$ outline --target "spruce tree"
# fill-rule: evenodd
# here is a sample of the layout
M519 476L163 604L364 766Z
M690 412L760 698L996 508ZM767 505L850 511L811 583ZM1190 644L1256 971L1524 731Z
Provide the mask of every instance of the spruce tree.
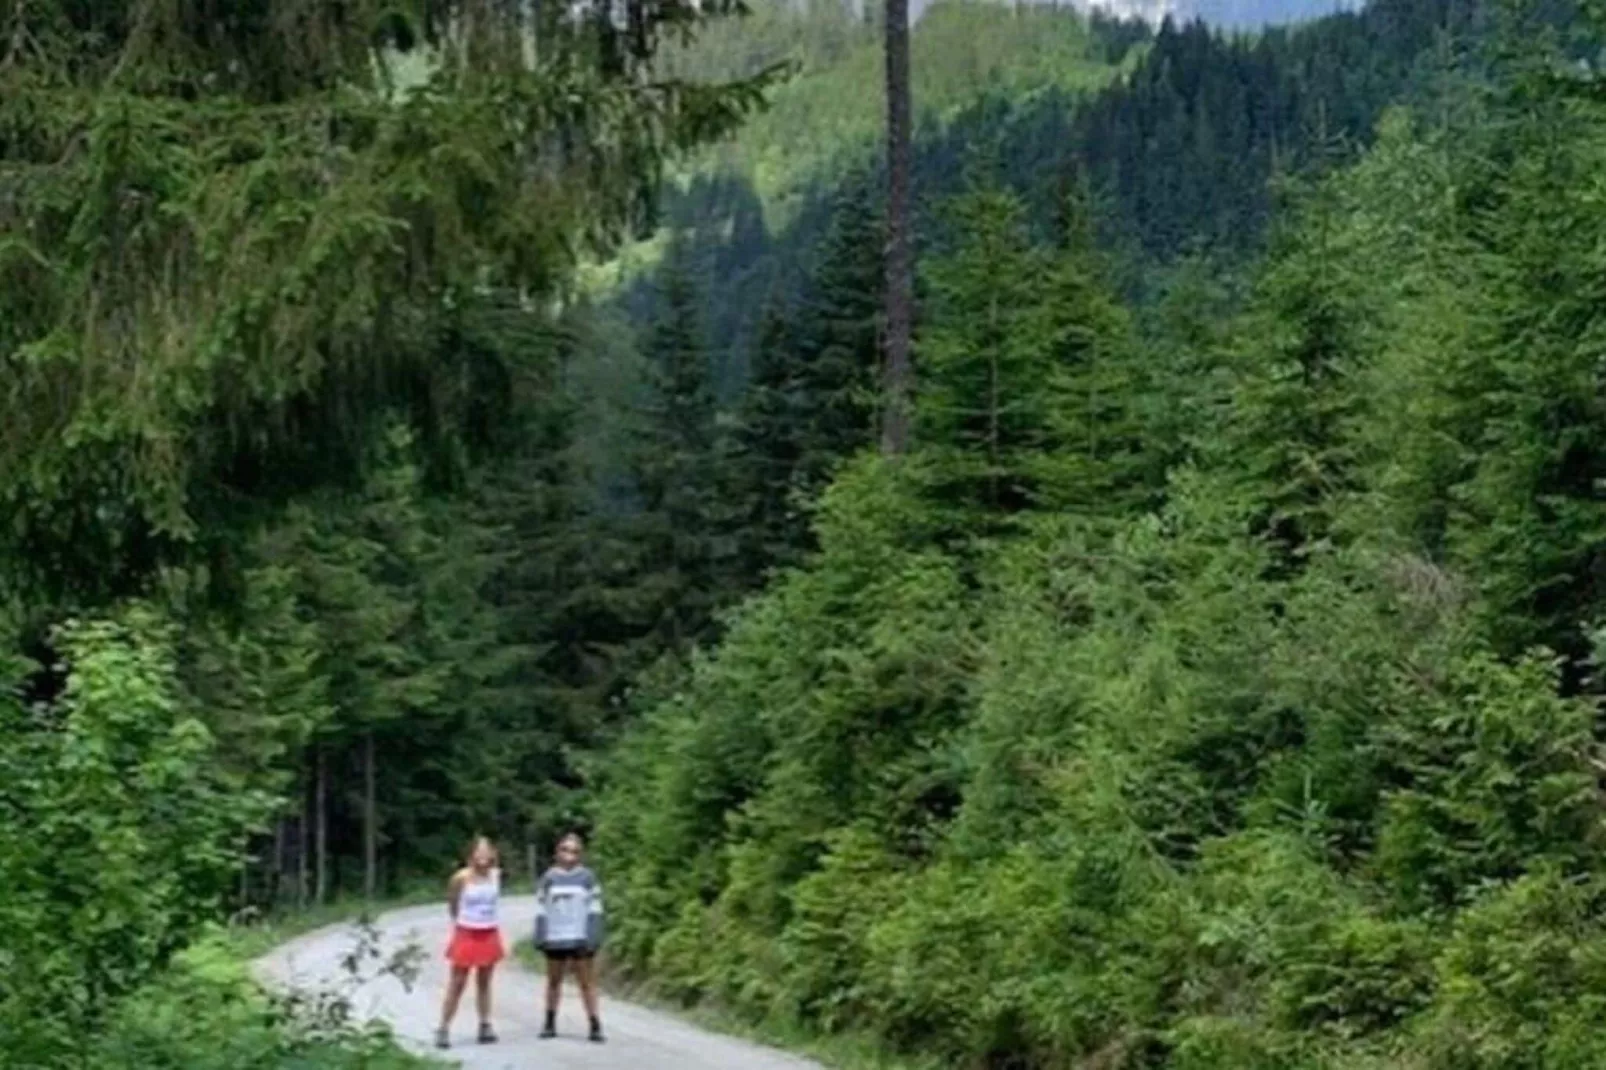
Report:
M957 200L953 214L955 249L929 267L933 312L921 346L925 385L920 408L922 450L931 456L938 494L955 506L1004 516L1031 507L1068 507L1109 513L1119 510L1134 478L1130 324L1099 278L1091 251L1074 242L1057 249L1032 243L1022 202L1013 194L981 186Z
M303 610L320 624L321 667L333 715L312 740L315 821L319 828L351 829L361 846L363 892L372 897L378 890L378 867L385 807L379 783L394 786L400 778L386 774L392 745L422 738L440 739L440 700L449 680L450 662L442 657L433 628L429 571L439 563L438 535L428 527L412 435L399 425L374 446L373 472L360 498L330 498L312 507L298 508L278 559L297 568ZM326 835L319 835L318 900L333 890L333 876L328 870Z
M734 473L732 442L720 424L701 314L701 297L679 245L672 245L660 276L661 306L642 343L649 375L640 412L634 463L640 511L634 521L642 550L643 584L655 594L656 609L650 630L664 649L682 651L706 635L716 612L731 595L738 575L740 513L731 499Z
M1019 511L1033 501L1039 489L1025 469L1023 453L1046 449L1049 400L1041 393L1054 359L1055 339L1045 313L1044 283L1050 270L1047 255L1031 246L1021 205L1012 195L996 190L974 190L954 205L955 250L929 267L932 315L922 338L921 359L925 370L920 412L920 439L938 459L943 493L963 505L1001 512Z
M821 493L844 460L873 442L882 274L880 217L868 177L858 176L845 183L833 201L831 218L795 309L787 310L778 290L767 300L750 366L753 375L738 417L737 446L754 506L748 572L756 576L771 566L792 562L813 545L807 506Z
M1237 328L1238 373L1233 396L1233 420L1225 442L1233 468L1260 508L1262 530L1279 544L1291 565L1330 536L1337 499L1354 488L1355 454L1347 429L1358 403L1354 377L1364 361L1362 311L1344 259L1335 252L1339 226L1337 190L1330 181L1304 187L1295 222L1287 224L1256 285L1249 310Z
M1165 481L1164 460L1156 456L1157 443L1148 435L1142 401L1157 389L1153 371L1144 367L1131 316L1109 285L1109 264L1096 246L1091 194L1080 181L1073 182L1061 201L1057 239L1051 250L1044 298L1054 341L1054 357L1045 386L1051 405L1046 420L1055 444L1037 465L1042 503L1110 516L1126 513L1153 498Z
M692 88L645 78L660 33L683 31L734 3L582 3L559 25L549 7L471 0L396 5L383 0L274 0L220 5L207 0L39 0L7 8L0 57L0 168L9 176L0 292L0 504L9 517L5 544L39 562L36 583L96 600L138 588L144 575L231 527L242 499L283 499L360 471L370 435L398 409L422 408L414 427L429 448L452 448L460 430L449 411L431 408L466 373L460 350L435 345L454 309L487 286L546 297L556 292L584 247L607 248L640 220L666 156L721 134L755 101L758 82ZM524 45L538 31L544 46L535 57Z
M806 443L808 418L799 381L801 367L794 338L794 320L788 316L778 293L772 293L766 303L750 365L751 380L738 411L734 438L741 478L741 492L748 500L742 571L750 578L758 578L771 568L795 563L806 540L807 524L798 499L801 488L801 463Z
M1142 319L1144 331L1136 406L1142 427L1141 484L1151 490L1151 504L1158 504L1172 470L1199 462L1215 438L1219 436L1230 384L1227 357L1233 293L1231 276L1225 264L1202 256L1186 258L1163 274L1151 313Z
M1606 265L1606 232L1595 196L1581 178L1598 170L1601 130L1606 127L1606 82L1598 74L1577 80L1557 77L1547 55L1535 55L1499 105L1491 144L1473 171L1484 210L1470 226L1487 280L1480 311L1486 322L1466 381L1457 384L1460 455L1473 463L1453 492L1449 542L1453 560L1479 578L1489 626L1512 653L1541 642L1581 660L1594 654L1585 632L1606 617L1603 483L1606 473L1606 409L1601 388L1601 342L1606 330L1597 281Z
M502 343L522 346L524 372L510 434L517 443L498 463L478 468L464 492L438 504L430 519L440 533L440 558L430 574L437 646L451 670L451 685L439 704L445 738L414 748L413 802L407 809L408 841L438 853L457 848L441 830L476 826L524 844L550 835L580 777L572 755L598 746L613 726L619 698L634 675L658 653L650 634L663 594L643 581L659 544L649 546L636 516L615 499L611 473L595 470L597 446L610 444L618 429L587 427L583 438L581 425L613 419L587 392L592 381L576 382L578 362L601 359L592 310L579 307L556 322L500 336Z
M879 285L884 271L880 252L886 243L885 228L870 176L861 174L848 179L834 200L830 224L817 251L798 314L797 331L798 387L807 425L799 459L801 484L808 495L817 495L842 461L873 442L877 389L878 346L883 324Z

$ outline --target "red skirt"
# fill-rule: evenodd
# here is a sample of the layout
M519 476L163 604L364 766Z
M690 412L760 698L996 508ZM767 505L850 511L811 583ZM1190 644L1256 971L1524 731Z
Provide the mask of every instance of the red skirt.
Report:
M498 929L475 929L456 926L446 951L446 958L452 966L461 969L479 969L491 967L500 962L504 956L504 949Z

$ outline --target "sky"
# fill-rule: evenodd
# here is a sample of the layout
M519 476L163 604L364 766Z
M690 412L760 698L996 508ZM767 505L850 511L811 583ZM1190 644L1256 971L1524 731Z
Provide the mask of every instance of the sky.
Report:
M1359 6L1358 0L1069 0L1080 8L1095 7L1113 15L1142 17L1156 24L1169 14L1180 22L1202 17L1207 23L1226 29L1253 29L1264 25L1297 22L1321 17L1335 11ZM911 0L912 15L916 18L934 0ZM1025 0L1025 2L1063 2L1063 0Z

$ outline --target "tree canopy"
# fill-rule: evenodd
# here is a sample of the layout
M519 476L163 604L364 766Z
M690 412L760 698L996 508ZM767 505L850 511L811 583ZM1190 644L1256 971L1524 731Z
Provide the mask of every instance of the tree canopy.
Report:
M664 158L723 132L755 102L763 77L714 86L652 77L654 44L735 6L643 3L579 8L564 18L486 0L397 6L281 0L239 4L131 0L114 4L26 3L12 7L0 71L0 179L3 183L0 338L5 380L0 486L17 554L55 582L118 587L249 499L295 489L354 468L376 414L401 408L433 442L482 442L494 429L480 425L485 402L509 377L504 355L453 344L464 324L499 308L538 308L555 296L581 252L606 248L646 217Z

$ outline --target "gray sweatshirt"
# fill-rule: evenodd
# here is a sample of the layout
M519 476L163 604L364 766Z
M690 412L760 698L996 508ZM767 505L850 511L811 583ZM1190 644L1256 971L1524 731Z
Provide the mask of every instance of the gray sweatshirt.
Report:
M601 886L592 872L582 865L570 870L552 867L541 877L537 887L537 906L534 941L539 948L555 950L599 949L605 932Z

